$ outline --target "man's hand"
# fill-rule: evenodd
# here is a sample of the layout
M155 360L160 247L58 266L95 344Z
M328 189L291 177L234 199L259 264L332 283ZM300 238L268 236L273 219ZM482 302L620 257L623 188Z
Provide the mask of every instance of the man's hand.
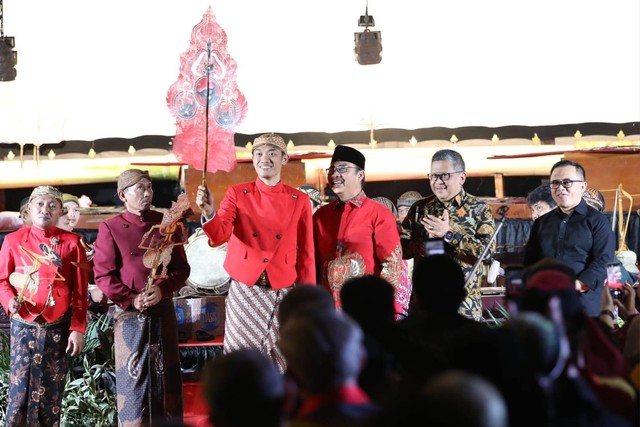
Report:
M76 356L80 354L84 347L84 335L77 331L71 331L68 339L68 343L66 351L70 356Z
M10 313L12 314L18 311L20 306L17 301L17 299L18 298L14 297L10 299L10 300L7 307Z
M610 328L614 328L615 324L614 304L613 299L611 295L609 286L606 280L604 281L601 302L601 311L599 315L599 320Z
M149 308L159 303L162 299L162 293L161 289L157 286L152 286L150 290L139 294L133 299L133 304L135 308L139 311L144 311Z
M450 227L449 222L449 215L447 210L445 209L443 213L442 217L437 217L433 215L428 215L420 220L420 222L425 228L428 233L429 238L444 238L445 234L449 231Z
M147 307L151 307L159 303L162 299L162 290L157 286L153 286L146 294L146 296L145 303Z
M144 292L143 292L139 294L134 298L132 303L135 309L139 311L144 311L148 308L146 304L146 296Z
M624 321L635 315L639 314L639 313L636 307L636 292L634 287L626 283L625 282L622 289L625 296L623 301L617 300L613 300L613 304L615 304L618 308L618 312L620 316Z
M604 282L603 289L601 301L601 310L604 311L609 311L613 312L614 310L614 301L611 295L610 290L608 283Z
M588 286L581 281L577 279L576 280L575 282L576 290L582 293L586 293L587 292L590 290L589 286Z
M206 217L209 218L213 215L214 211L213 205L214 201L213 195L207 187L203 185L199 185L196 195L196 203Z

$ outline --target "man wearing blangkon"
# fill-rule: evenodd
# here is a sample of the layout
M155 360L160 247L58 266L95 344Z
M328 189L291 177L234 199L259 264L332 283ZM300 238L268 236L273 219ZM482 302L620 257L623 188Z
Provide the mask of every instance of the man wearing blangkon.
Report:
M80 242L80 236L55 226L63 210L62 195L56 188L49 186L38 186L31 192L26 208L32 224L7 235L0 251L0 302L11 319L11 349L9 369L8 399L6 409L6 426L58 426L69 363L68 356L77 356L82 351L87 320L87 274L78 266L86 262L86 254Z
M226 314L224 338L224 352L228 353L241 348L256 348L267 355L284 371L285 367L284 359L276 345L279 336L278 307L285 295L297 284L315 285L315 270L311 208L309 197L303 192L281 182L281 173L288 160L286 143L281 136L272 133L259 136L253 143L252 160L257 177L255 181L229 186L216 212L212 192L202 184L198 187L196 202L202 209L206 220L202 228L213 247L229 242L224 267L232 279L225 303Z
M105 295L118 306L114 318L114 347L116 370L117 401L119 425L135 427L159 425L164 422L182 422L182 387L176 314L172 299L173 293L183 286L190 273L180 233L162 234L160 228L156 227L163 219L163 214L151 209L153 186L148 172L137 169L128 169L121 173L117 181L117 195L126 207L124 212L105 221L99 225L98 235L94 245L94 273L96 284ZM168 252L153 252L154 243L163 242L171 257L165 271L152 270L147 261L161 256L165 260ZM144 245L149 243L149 247L145 252Z
M534 221L525 250L524 266L529 266L546 257L557 259L572 268L576 275L576 288L580 291L582 306L590 316L597 316L600 311L603 283L606 276L606 264L614 261L615 239L609 220L600 212L588 205L582 196L587 186L585 171L580 164L567 160L561 160L554 165L551 170L550 184L553 198L559 207Z
M444 239L446 253L452 256L462 268L467 278L467 295L459 309L460 314L480 322L483 316L480 285L481 271L472 271L474 265L488 244L494 232L495 227L491 209L486 203L469 194L462 188L466 179L465 164L461 155L453 150L444 149L436 152L431 159L430 187L434 194L420 200L413 204L401 226L401 239L404 258L420 258L425 256L425 244L428 239ZM474 275L469 279L470 274Z

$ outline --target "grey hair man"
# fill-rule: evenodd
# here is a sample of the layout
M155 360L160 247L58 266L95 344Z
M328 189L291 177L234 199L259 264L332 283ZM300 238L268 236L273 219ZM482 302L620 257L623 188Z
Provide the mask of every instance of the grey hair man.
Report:
M445 246L445 252L453 257L464 270L467 284L467 295L459 310L461 314L478 321L482 321L483 315L480 287L481 274L473 268L487 246L494 232L495 226L491 209L485 202L465 191L463 185L466 180L466 167L462 156L454 150L444 149L436 152L431 159L431 172L428 177L433 195L424 198L413 204L401 226L401 238L404 258L420 259L426 255L425 250L426 242L431 239L443 239Z

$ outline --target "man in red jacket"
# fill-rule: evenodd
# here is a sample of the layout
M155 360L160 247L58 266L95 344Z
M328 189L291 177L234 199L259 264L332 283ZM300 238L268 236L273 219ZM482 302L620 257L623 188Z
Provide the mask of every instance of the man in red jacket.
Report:
M279 303L287 292L296 284L316 284L311 207L309 198L304 192L281 183L281 170L288 160L286 143L281 136L272 133L260 136L254 141L252 153L253 165L258 177L255 181L229 187L216 212L213 207L213 194L204 186L199 186L195 202L203 209L205 219L203 229L213 247L228 242L228 246L224 266L232 280L226 302L224 349L225 353L241 348L257 348L268 355L284 370L284 360L276 345L279 326L276 312Z
M6 412L6 426L26 425L50 426L59 425L62 399L68 367L67 355L76 356L83 350L86 325L87 295L87 273L78 266L86 262L86 253L80 242L80 236L56 227L56 223L63 210L62 195L56 188L49 186L35 187L29 198L27 208L32 224L7 235L0 251L0 301L11 319L11 351L9 397Z
M328 184L337 197L334 201L319 208L313 216L314 234L320 281L332 292L337 309L341 309L340 292L343 285L348 279L369 274L385 279L394 287L395 297L395 309L398 316L403 314L406 298L399 285L402 271L402 252L399 233L395 217L389 209L367 197L363 189L365 178L365 157L360 151L345 145L339 145L335 148L327 174Z

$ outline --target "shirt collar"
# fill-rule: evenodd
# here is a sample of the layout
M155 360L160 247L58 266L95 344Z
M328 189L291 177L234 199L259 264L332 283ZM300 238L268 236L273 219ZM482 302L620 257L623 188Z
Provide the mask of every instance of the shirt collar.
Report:
M339 200L337 204L336 205L336 209L337 209L341 208L347 204L351 204L355 207L362 207L364 201L367 197L364 191L362 189L356 196L344 202Z
M284 192L284 185L281 180L276 184L272 186L270 186L266 184L259 178L257 178L255 182L256 182L256 187L259 191L269 193L280 193Z
M588 210L589 206L584 199L581 198L581 199L578 205L568 214L566 214L558 207L554 209L556 211L556 215L558 215L562 218L569 216L570 216L574 213L581 214L579 215L585 216L588 214Z
M455 206L460 207L466 197L466 193L463 187L461 190L451 201L454 205Z
M53 236L57 233L59 229L55 226L47 229L42 229L31 225L30 230L31 234L32 234L41 239L45 238L49 238Z
M460 192L449 201L449 204L451 204L456 207L460 207L466 197L466 193L464 189L465 188L461 188ZM445 202L439 201L441 200L437 199L440 203L446 206L448 206Z
M587 215L589 206L583 198L582 197L579 203L575 208L573 211L581 215L586 216Z
M151 210L144 211L139 215L131 212L127 210L125 210L122 214L123 218L127 221L131 223L144 222L151 222L151 220L150 216Z

